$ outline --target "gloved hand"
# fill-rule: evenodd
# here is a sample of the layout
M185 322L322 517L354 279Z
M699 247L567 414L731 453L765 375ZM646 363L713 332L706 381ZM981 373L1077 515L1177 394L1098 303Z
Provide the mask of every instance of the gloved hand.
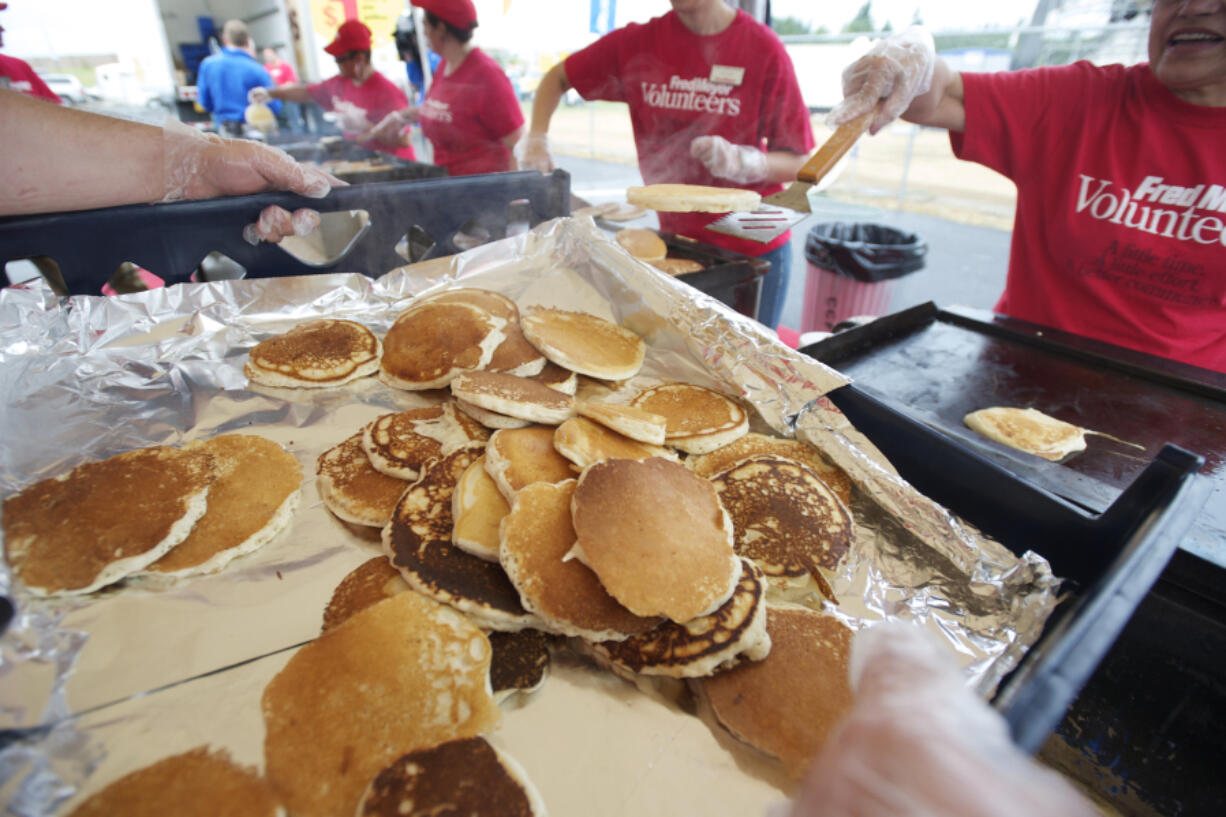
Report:
M359 141L373 141L387 145L399 145L401 141L401 134L405 127L415 121L415 109L407 109L403 111L394 111L385 116L381 121L362 136Z
M810 769L792 809L791 817L892 817L903 814L913 817L1093 817L1099 812L1055 772L1045 769L1012 745L1005 721L967 687L950 656L916 625L892 621L860 631L854 638L848 670L856 704Z
M240 195L269 190L287 190L314 198L324 198L332 187L347 184L316 167L298 163L282 150L254 141L239 139L227 139L191 128L175 120L168 120L163 129L164 201L208 198L225 195Z
M265 105L273 99L267 88L263 87L253 87L248 91L247 100L249 104L261 104Z
M369 130L373 124L369 121L366 110L359 107L348 101L333 97L333 112L337 115L339 124L343 132L361 134Z
M721 136L701 136L692 140L690 147L691 156L701 161L714 176L730 180L739 184L748 184L766 180L768 173L768 164L766 154L762 151L750 146L732 144Z
M930 89L936 62L935 46L932 35L923 28L914 26L875 43L864 56L845 69L842 75L844 98L829 114L826 122L832 126L841 125L870 111L880 100L884 100L871 122L869 132L874 134L905 111L916 98Z
M283 238L293 235L305 236L319 227L321 217L317 211L307 208L298 209L292 213L276 205L264 208L256 223L247 225L243 231L244 239L254 245L262 241L279 242Z
M555 167L548 148L548 139L546 134L537 132L528 132L519 143L516 150L519 168L525 170L536 170L543 173L550 173Z

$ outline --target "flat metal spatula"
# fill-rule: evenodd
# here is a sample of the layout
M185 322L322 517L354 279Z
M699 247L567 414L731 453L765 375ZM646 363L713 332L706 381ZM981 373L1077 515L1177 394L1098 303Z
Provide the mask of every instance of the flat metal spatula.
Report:
M734 212L708 225L706 229L721 233L764 243L768 243L808 216L811 212L808 197L809 190L820 181L849 150L868 128L875 110L869 112L839 127L801 168L797 174L797 179L784 190L764 198L760 207L752 211Z

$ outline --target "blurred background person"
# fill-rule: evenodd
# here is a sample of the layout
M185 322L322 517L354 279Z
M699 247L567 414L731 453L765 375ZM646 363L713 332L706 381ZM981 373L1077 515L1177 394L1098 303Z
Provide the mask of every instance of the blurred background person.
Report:
M324 50L335 59L339 74L318 83L256 88L249 95L250 102L259 102L271 99L317 104L325 110L336 112L344 137L365 147L412 161L416 156L410 144L401 141L398 134L384 138L371 135L370 131L390 113L408 107L408 101L403 91L374 68L371 63L371 30L359 20L348 20L340 25L334 38Z
M293 65L281 58L277 49L272 47L263 47L262 52L263 64L275 86L280 87L298 84L298 78ZM291 101L283 101L281 112L277 117L279 125L285 130L291 133L302 133L307 131L301 104Z
M390 114L372 132L374 137L385 141L396 138L407 144L406 126L417 122L433 147L433 161L454 176L515 170L513 150L523 132L524 117L510 81L497 62L471 43L472 34L478 23L472 0L412 0L412 4L424 10L424 32L430 49L442 57L422 105Z
M6 55L0 53L0 89L7 89L19 92L30 96L59 104L62 101L24 60ZM4 47L3 36L4 28L0 25L0 48ZM0 1L0 11L7 9L8 4Z
M792 62L778 37L765 26L720 0L670 0L672 11L643 24L632 24L610 33L551 68L536 90L529 131L522 144L521 166L546 172L555 166L548 150L547 131L553 114L566 91L573 87L583 98L625 102L629 105L640 169L645 184L678 183L750 189L765 196L782 190L785 182L791 182L814 145L808 110L802 98ZM773 329L778 325L792 265L791 234L788 230L767 245L703 229L721 214L660 212L661 229L771 262L763 283L757 319Z
M409 98L413 105L420 105L425 98L425 68L420 51L416 28L412 15L406 14L399 17L394 34L394 38L400 59L405 63L406 73L410 88ZM442 57L427 47L426 57L431 77L437 72Z
M210 112L219 131L231 136L243 136L249 90L269 85L272 81L267 70L255 59L255 49L246 25L240 20L231 19L222 26L222 51L203 60L197 74L198 104L206 111ZM268 104L274 115L281 111L281 102L273 100Z

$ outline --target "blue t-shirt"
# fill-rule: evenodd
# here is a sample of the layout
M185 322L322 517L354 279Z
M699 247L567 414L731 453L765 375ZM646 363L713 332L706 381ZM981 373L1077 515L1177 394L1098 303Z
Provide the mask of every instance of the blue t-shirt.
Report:
M197 92L199 105L220 121L244 121L248 90L255 87L273 87L274 83L266 69L247 52L233 48L223 48L221 52L205 59L199 67L197 78ZM273 100L268 103L274 114L281 112L281 101Z

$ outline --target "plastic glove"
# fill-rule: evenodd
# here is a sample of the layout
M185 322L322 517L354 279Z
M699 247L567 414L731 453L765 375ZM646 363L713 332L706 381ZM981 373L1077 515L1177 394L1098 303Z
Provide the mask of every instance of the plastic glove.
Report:
M896 621L862 630L854 638L848 670L855 697L854 709L834 733L808 773L791 813L792 817L893 817L904 814L915 817L1096 817L1099 812L1059 775L1042 767L1012 744L1004 719L968 688L949 655L917 626Z
M347 184L316 167L298 163L282 150L249 140L227 139L191 128L175 120L168 120L163 129L163 144L165 195L163 201L207 198L224 195L240 195L269 190L287 190L313 198L322 198L335 186Z
M247 100L249 104L266 105L273 99L268 89L264 87L253 87L248 91Z
M321 218L317 211L307 208L298 209L292 213L276 205L264 208L256 223L247 225L243 231L244 239L254 245L262 241L278 242L283 238L290 236L305 236L319 227Z
M537 132L530 132L523 137L517 146L517 158L519 168L525 170L536 170L543 173L550 173L555 167L548 148L548 139L546 134Z
M388 145L396 145L400 144L401 131L413 121L410 109L403 111L393 111L386 116L376 125L363 135L359 141L372 141Z
M875 133L902 114L916 98L930 89L936 62L935 46L932 36L927 30L914 26L874 44L865 55L844 70L842 77L844 98L829 114L826 122L832 126L841 125L866 113L884 99L870 125L870 133Z
M366 110L359 107L348 101L333 97L333 110L337 115L341 130L347 133L364 133L370 129L373 123L369 121Z
M720 136L701 136L692 140L690 147L691 156L701 161L712 175L741 184L748 184L763 181L768 176L768 164L766 154L762 151L750 146L732 144Z

